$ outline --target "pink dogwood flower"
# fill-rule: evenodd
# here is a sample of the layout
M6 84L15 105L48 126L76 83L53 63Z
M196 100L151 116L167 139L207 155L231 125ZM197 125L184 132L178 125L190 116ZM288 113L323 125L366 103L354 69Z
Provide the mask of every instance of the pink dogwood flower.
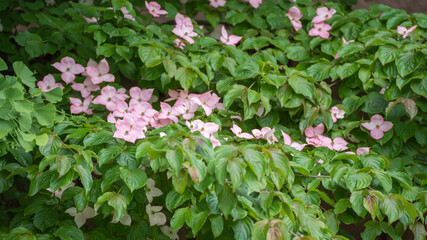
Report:
M209 0L210 2L210 6L215 7L213 8L224 7L226 3L226 0Z
M233 126L230 130L239 138L249 139L253 139L254 138L251 134L247 133L242 133L242 129L238 126L239 125L233 124Z
M330 35L329 32L332 28L330 25L323 22L319 23L314 23L314 26L311 30L310 28L309 35L312 36L318 36L325 39L328 39Z
M336 12L336 10L332 8L330 10L326 7L320 7L322 8L318 8L316 12L318 14L312 20L313 23L320 23L328 20L331 19Z
M50 74L46 76L45 76L42 81L38 81L37 84L38 87L41 88L42 92L48 92L58 87L64 89L63 85L60 83L56 83L54 76Z
M139 130L135 127L132 126L128 118L123 118L125 119L118 119L115 125L116 126L116 130L113 136L113 137L125 140L126 141L134 143L137 139L140 139L145 138L145 134L140 130Z
M353 40L345 41L347 40L343 37L345 36L342 37L343 43L344 45L348 45L350 43L355 42L355 40Z
M176 123L180 120L176 117L181 114L177 111L177 109L172 107L168 104L164 102L161 102L160 105L161 107L161 111L157 117L159 118L157 119L169 119Z
M371 122L363 123L362 122L362 126L371 131L370 132L371 137L377 140L382 139L384 136L384 132L386 132L392 129L393 125L393 123L389 121L384 121L383 117L378 114L376 114L371 117Z
M187 121L186 120L186 124L188 128L189 128L191 132L200 131L203 126L204 126L204 122L198 119L195 120L191 122Z
M90 103L92 102L93 96L89 96L85 98L83 102L79 99L70 97L69 99L72 104L70 107L70 112L74 114L78 114L83 112L89 115L91 115L93 110L92 108L89 108Z
M198 105L190 101L186 101L179 105L177 107L175 103L176 109L180 114L182 114L183 119L188 120L194 118L195 114L194 114L197 110L198 109Z
M150 120L150 124L153 128L157 128L169 125L173 123L173 121L172 120L168 118L169 119L161 119L157 117L161 114L160 113L156 113Z
M334 106L333 108L332 106L331 112L332 118L334 123L337 122L337 119L343 119L344 117L345 111Z
M206 92L197 96L193 97L190 98L191 101L197 104L203 108L207 116L209 116L212 112L212 111L216 106L220 99L215 93L213 94L209 91L207 92Z
M209 138L209 137L219 131L219 125L215 123L211 122L206 122L208 123L204 123L200 130L201 133L204 137Z
M253 129L252 132L253 136L257 139L266 139L268 142L270 144L279 140L274 136L275 129L271 129L270 127L263 127L261 130L257 129Z
M182 49L185 49L183 48L187 45L186 44L183 40L179 39L175 39L174 41L175 45L175 47Z
M85 69L82 65L78 64L76 64L74 59L70 57L65 57L61 59L61 62L54 63L52 66L54 67L61 72L62 72L61 77L63 81L67 84L68 84L74 81L75 77L75 75L83 73Z
M264 0L245 0L243 1L248 2L253 6L251 7L258 8L261 3L262 5L262 1Z
M101 95L97 96L93 101L94 104L98 104L105 105L108 110L112 112L112 111L116 110L116 105L117 95L116 97L117 92L115 88L111 86L105 86L101 91Z
M210 139L213 146L214 149L216 146L221 146L221 142L212 135L208 138Z
M370 147L358 147L356 153L357 151L357 155L359 155L368 154L370 150Z
M101 89L100 88L98 85L93 84L90 78L86 78L83 83L73 83L71 87L75 90L78 91L80 91L82 97L85 98L91 94L91 92L97 91Z
M109 65L105 58L95 67L90 65L86 67L86 72L87 74L90 78L93 84L99 84L103 82L114 82L115 78L113 74L108 73L109 71Z
M401 35L402 35L403 38L406 38L409 34L410 33L416 29L417 25L415 25L413 26L408 29L406 27L400 26L397 27L397 33Z
M142 102L147 102L151 99L153 92L154 89L146 89L142 90L138 87L132 87L129 91L129 92L131 99L129 103L130 106L135 105L137 105Z
M349 143L347 142L342 138L338 137L339 138L335 138L331 144L332 149L336 151L343 151L347 149L348 149L347 144Z
M301 144L297 142L292 142L291 137L287 134L285 133L281 130L282 135L284 140L284 144L287 145L288 145L298 150L298 151L302 151L302 149L307 145L305 144Z
M174 34L182 38L191 44L194 44L194 40L191 38L198 36L198 34L194 32L194 27L190 18L188 17L184 17L182 14L178 13L175 17L176 24L177 24L173 30L172 31Z
M165 10L161 10L161 5L154 1L149 2L145 1L145 4L150 14L154 17L160 17L160 15L166 15L167 13L167 11Z
M224 26L222 26L221 33L220 41L225 44L228 45L236 46L236 44L238 44L242 38L242 37L234 35L228 35L228 34Z
M127 9L126 7L123 7L120 9L124 16L124 18L130 20L135 21L135 19L130 13Z
M146 122L149 123L152 118L157 114L158 114L158 111L152 108L151 104L150 104L147 102L143 102L133 106L133 110L132 113L133 115L142 119Z
M300 20L301 19L303 15L302 16L301 12L298 7L294 6L292 7L291 7L286 15L290 20L294 28L297 32L302 28L302 24Z
M316 146L321 146L322 142L319 138L323 133L324 131L324 126L322 123L313 128L312 126L308 127L304 132L306 136L306 142L310 144L312 144Z

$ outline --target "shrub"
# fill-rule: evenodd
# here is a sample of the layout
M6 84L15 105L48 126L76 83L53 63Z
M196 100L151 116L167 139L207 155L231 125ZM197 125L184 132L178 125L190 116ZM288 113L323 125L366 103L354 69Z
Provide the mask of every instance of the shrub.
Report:
M427 112L426 43L427 15L411 14L382 5L371 5L369 10L352 8L353 1L312 2L308 0L287 1L259 0L201 0L148 2L119 0L105 1L7 1L0 3L1 34L0 145L0 236L6 239L174 239L201 238L214 239L374 239L383 233L397 240L407 235L417 239L425 239L426 173ZM361 224L365 227L361 234L350 229Z

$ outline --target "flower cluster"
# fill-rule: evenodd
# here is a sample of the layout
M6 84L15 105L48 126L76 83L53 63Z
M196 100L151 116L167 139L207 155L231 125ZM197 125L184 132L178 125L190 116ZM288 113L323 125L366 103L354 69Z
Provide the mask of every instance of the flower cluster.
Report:
M218 139L215 138L214 134L218 132L219 128L219 125L215 123L211 122L209 122L205 123L198 119L191 122L187 121L186 122L187 127L189 128L191 132L199 131L203 136L210 139L212 143L213 147L220 146L221 146L221 144Z
M190 18L186 17L179 13L175 16L176 27L175 25L175 27L172 31L174 34L181 38L185 40L190 44L194 44L193 36L194 37L198 36L198 34L194 31L194 27L192 22Z
M325 39L329 38L329 31L333 28L328 24L324 22L330 19L331 19L336 12L336 10L332 8L330 10L326 7L320 7L322 8L318 8L316 12L317 14L312 20L314 27L309 31L309 35L312 36L318 36Z

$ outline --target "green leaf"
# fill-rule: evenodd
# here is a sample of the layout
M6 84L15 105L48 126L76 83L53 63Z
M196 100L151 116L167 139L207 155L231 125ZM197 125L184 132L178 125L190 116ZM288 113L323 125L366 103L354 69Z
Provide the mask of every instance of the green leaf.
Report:
M236 80L242 80L256 77L259 73L259 65L255 62L252 60L248 60L243 64L238 66L234 75L235 75Z
M118 55L122 57L126 60L129 61L133 56L133 52L132 48L126 47L128 46L116 45L116 51Z
M192 216L194 218L190 221L192 222L192 226L189 226L192 228L192 232L195 237L205 223L209 215L209 211L205 211L196 214Z
M232 226L234 234L234 239L250 239L251 233L252 227L253 229L253 224L250 218L245 218L238 221Z
M188 200L190 197L188 193L189 192L183 192L185 193L181 194L174 190L172 190L167 194L166 199L166 208L170 211L172 212L172 210L179 206Z
M425 225L419 222L415 222L415 223L410 225L410 229L411 229L414 235L415 240L422 240L426 239L427 231L426 233Z
M14 62L13 64L13 68L17 77L21 80L21 82L31 88L34 88L35 86L36 78L32 76L34 74L24 63L19 61L20 62Z
M127 205L126 198L126 197L122 195L117 193L116 195L110 198L109 197L108 204L116 210L116 214L114 219L113 217L113 221L117 222L118 221L123 217L126 212Z
M268 229L267 220L262 220L254 224L252 229L251 236L252 234L251 240L264 240L266 239L267 229Z
M85 189L86 194L88 194L92 187L93 181L91 173L91 170L87 169L89 168L81 165L78 165L74 167L75 171L79 174L80 178L81 181Z
M33 222L36 227L42 231L43 231L48 228L53 226L57 223L58 219L58 212L56 211L48 210L44 210L39 212L38 212L34 215L34 219Z
M101 130L101 131L88 134L83 141L84 146L92 146L110 142L114 141L113 140L113 133L109 131L105 130Z
M395 172L389 171L388 173L391 177L395 179L404 187L410 190L412 189L412 183L411 179L406 173L402 172Z
M232 186L234 190L239 186L242 184L244 175L245 175L245 167L242 165L244 164L242 160L238 158L235 158L231 161L226 161L228 162L227 166L227 170L230 175L232 183Z
M291 75L288 80L289 83L296 93L301 94L310 99L314 99L315 86L314 83L311 82L300 76L296 75Z
M396 64L399 74L403 77L411 73L417 69L423 61L424 56L421 52L417 52L414 54L411 52L407 52L400 55L399 56L396 60Z
M39 146L43 146L47 144L49 140L49 136L45 133L44 133L40 135L38 135L35 137L36 143Z
M360 64L346 63L342 65L337 67L337 72L336 72L341 79L344 79L351 76L352 75L360 68Z
M297 46L294 45L287 47L285 52L287 53L287 58L288 58L295 61L302 61L306 59L310 56L308 49L307 49L303 46Z
M360 172L356 173L354 170L350 170L346 175L345 177L347 186L351 192L352 191L359 190L365 188L369 186L372 180L372 178L368 173Z
M367 211L371 214L373 220L374 219L378 216L379 204L380 201L376 195L366 195L363 199L363 205Z
M413 122L409 122L411 123L398 123L394 125L394 129L399 137L400 137L406 141L407 140L413 136L414 136L415 132L416 132L417 124Z
M178 80L183 88L185 89L183 90L188 90L192 85L195 80L196 80L197 76L196 72L190 68L186 68L180 67L176 72L175 76L176 80Z
M94 7L90 6L84 4L76 3L71 2L72 7L79 13L85 16L90 18L95 17L95 18L99 16L99 14L97 10Z
M380 205L381 211L387 215L389 224L397 220L403 215L404 211L404 207L402 201L397 197L392 194L389 195L384 197L383 200Z
M379 236L382 232L381 226L379 222L377 221L368 221L363 225L365 226L365 230L361 235L362 239L365 240L375 240L377 236Z
M15 38L16 42L21 46L25 48L25 51L29 54L30 58L34 58L39 57L43 55L44 43L42 38L37 34L31 33L29 31L25 31L17 34ZM34 87L34 85L30 86L28 87Z
M222 232L224 227L224 223L223 219L221 215L217 215L209 218L210 219L212 232L215 238L221 235Z
M232 11L228 11L225 17L226 21L232 24L233 24L233 26L246 20L247 16L248 15L244 12L239 12L241 13L234 11L236 10L230 10Z
M394 61L400 52L400 49L395 47L391 45L382 45L384 46L380 46L378 51L377 54L379 59L383 65L384 65L393 61Z
M364 112L372 114L381 113L383 113L387 107L388 106L388 102L385 100L383 95L377 92L370 92L364 102L364 104L361 110Z
M340 200L336 202L334 209L335 214L337 215L344 212L346 209L350 207L350 203L349 199L345 198L344 198L340 199Z
M123 147L121 146L116 145L112 145L105 148L101 149L98 155L98 162L100 166L104 164L109 162L114 159L121 153L123 152Z
M184 225L185 221L185 217L188 210L188 208L181 208L176 210L175 210L171 220L170 222L171 226L171 230L174 231L179 230Z
M54 122L56 114L56 110L55 106L51 103L49 103L40 107L35 107L34 109L34 113L36 118L40 124L40 125L47 126L52 125Z
M101 189L103 192L107 190L111 184L120 179L120 167L117 165L108 170L103 176L101 184Z
M32 112L34 107L34 103L33 102L25 101L13 101L12 104L16 111L19 112L31 113Z
M60 177L64 175L68 172L71 167L71 162L68 158L67 156L61 155L56 157L56 167Z
M351 193L350 202L352 206L352 208L359 216L363 217L366 215L367 211L363 205L363 192L361 191L355 191Z
M143 63L147 63L145 62L150 59L159 57L160 55L159 48L156 47L151 45L141 45L138 49L138 53L140 58Z
M168 150L166 153L166 157L170 166L175 173L178 173L180 170L182 166L183 158L184 157L182 151L178 149L176 150Z
M231 86L231 87L227 92L224 97L223 103L225 108L227 109L229 108L236 98L241 96L246 87L245 86L236 84L236 85Z
M165 58L164 60L163 58L163 64L165 69L168 74L168 77L171 78L175 76L177 68L175 62L169 59Z
M252 149L247 149L243 150L242 152L246 161L248 165L252 171L257 177L259 179L264 175L266 167L266 161L264 156L262 153Z
M7 234L7 238L4 239L8 240L35 240L37 239L33 234L31 231L26 228L22 227L19 227L15 228Z
M316 82L319 82L329 77L330 70L332 67L331 63L323 61L312 65L307 69L307 73L312 77L313 77Z
M51 102L54 103L60 102L62 100L63 92L62 88L58 87L48 92L43 92L43 96Z
M120 167L120 176L132 192L137 189L142 188L146 183L148 179L147 175L143 169L137 168L130 170L128 168L124 167Z
M0 71L3 71L8 69L8 67L4 60L1 58L0 59Z
M392 180L390 176L387 172L380 170L375 170L374 173L375 171L376 178L380 181L383 186L383 187L387 194L388 193L391 191L392 187Z
M139 144L136 150L136 154L135 154L137 159L139 159L143 157L147 156L149 150L151 149L152 143L148 142L143 142Z
M225 216L228 216L231 212L237 205L237 199L236 195L227 188L221 188L221 189L218 193L217 191L218 202L219 202L218 206Z
M264 80L268 83L277 87L279 87L286 83L287 78L284 76L276 75L272 74L268 74L264 77L263 75Z
M79 240L84 239L84 236L81 230L74 226L62 226L55 231L54 235L59 238L63 240Z
M364 51L364 48L362 44L361 43L353 42L346 45L343 45L338 51L338 56L341 57L345 57L353 55L359 52Z

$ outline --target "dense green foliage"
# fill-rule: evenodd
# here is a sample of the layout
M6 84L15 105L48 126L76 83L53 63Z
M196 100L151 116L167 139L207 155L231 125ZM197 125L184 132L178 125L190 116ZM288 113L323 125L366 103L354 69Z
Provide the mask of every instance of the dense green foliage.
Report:
M3 30L0 34L0 140L0 239L170 239L175 237L204 239L355 239L345 226L365 225L361 237L367 240L385 234L400 240L404 233L418 240L424 239L427 203L427 82L426 59L427 14L411 14L382 5L373 5L368 9L351 10L351 1L336 1L313 3L309 0L285 1L266 0L256 9L242 0L227 0L226 7L212 8L207 0L189 0L184 4L174 0L157 1L169 13L159 21L148 14L143 1L125 0L95 0L93 5L57 0L50 6L42 0L26 1L5 0L0 2L0 18ZM81 97L70 85L44 93L36 86L37 81L51 73L59 83L61 76L52 65L68 55L84 66L91 59L107 59L116 80L108 85L118 88L136 86L145 89L154 88L152 106L157 109L168 96L168 90L184 89L192 93L211 91L220 96L226 110L216 110L208 117L200 107L195 118L218 124L220 129L216 135L222 145L214 147L209 139L187 128L184 120L145 132L146 138L131 143L113 137L115 125L106 121L108 113L104 106L92 104L94 115L70 114L70 97ZM308 145L301 152L284 143L280 130L290 135L294 142L305 142L304 130L322 123L325 127L325 136L347 139L349 153ZM191 17L198 36L182 50L175 47L174 18L177 13ZM317 7L335 8L337 13L328 22L332 27L329 39L308 36ZM270 144L263 139L244 140L237 138L230 129L235 122L246 132L264 127L274 128L279 141ZM363 125L376 113L393 123L393 128L377 141ZM243 37L237 47L225 45L218 40L220 25L225 25L230 33ZM297 32L286 15L291 6L297 6L302 12L302 29ZM397 26L413 27L418 26L406 39L397 33ZM333 105L345 111L345 117L334 122L331 113ZM135 21L123 18L122 6L135 17ZM359 147L370 147L369 154L354 154ZM153 188L159 188L163 194L159 196L152 195ZM99 19L96 23L88 23L83 17ZM75 82L82 82L86 77L78 76ZM355 41L343 44L342 38ZM164 215L166 223L160 223Z

